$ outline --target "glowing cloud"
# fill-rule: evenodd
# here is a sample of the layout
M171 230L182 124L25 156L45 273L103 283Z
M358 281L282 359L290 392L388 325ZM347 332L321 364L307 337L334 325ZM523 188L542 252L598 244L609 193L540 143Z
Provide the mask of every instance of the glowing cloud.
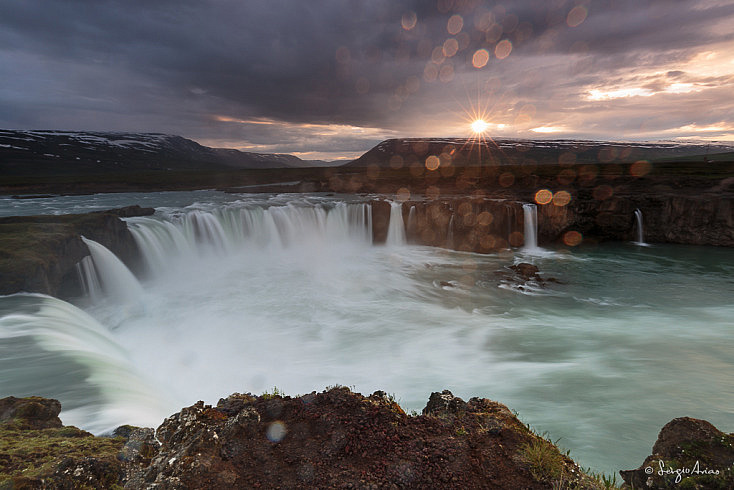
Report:
M652 90L638 87L631 87L629 88L623 88L606 91L595 89L589 91L587 99L593 101L599 101L608 100L639 96L648 97L656 94Z
M556 133L560 132L565 131L565 128L561 127L545 126L540 126L542 127L538 127L530 129L530 131L537 133Z

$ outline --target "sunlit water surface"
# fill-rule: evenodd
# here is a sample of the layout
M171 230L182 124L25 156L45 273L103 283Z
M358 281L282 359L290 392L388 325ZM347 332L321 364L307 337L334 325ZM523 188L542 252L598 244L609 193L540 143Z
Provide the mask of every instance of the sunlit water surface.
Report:
M431 392L448 388L461 397L479 396L499 400L518 412L521 419L558 442L582 465L607 472L637 467L649 452L661 426L676 416L702 417L728 431L734 420L734 350L730 349L734 314L734 250L704 247L616 244L587 248L478 255L407 245L371 246L368 233L354 221L364 215L356 202L347 205L341 197L229 195L209 191L192 193L121 194L26 200L0 200L0 215L90 211L137 203L158 208L155 217L128 219L137 237L148 236L148 272L138 287L106 288L106 297L77 299L76 306L41 295L0 296L0 396L47 395L63 401L62 420L100 433L124 423L157 426L164 417L200 399L212 403L233 392L261 393L275 387L293 396L339 383L366 394L378 389L393 393L406 410L421 411ZM521 261L536 263L545 277L555 277L561 282L524 291L504 283L497 272ZM154 240L168 240L169 245L154 250Z

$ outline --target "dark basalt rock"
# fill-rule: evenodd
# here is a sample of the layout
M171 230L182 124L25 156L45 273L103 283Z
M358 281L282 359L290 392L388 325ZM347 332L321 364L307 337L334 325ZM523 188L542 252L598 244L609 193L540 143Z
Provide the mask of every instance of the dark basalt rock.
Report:
M734 434L723 433L707 421L688 417L681 417L673 420L662 428L652 449L652 453L639 468L632 470L624 470L619 472L626 483L634 488L672 489L677 488L706 489L734 489Z
M527 263L520 263L509 267L518 274L523 280L527 281L531 280L542 281L538 274L539 270L537 266Z
M529 285L544 287L549 283L564 284L554 277L549 277L545 278L539 275L539 270L537 266L529 263L519 263L510 266L506 269L494 272L501 279L500 283L508 284L515 288L522 290Z

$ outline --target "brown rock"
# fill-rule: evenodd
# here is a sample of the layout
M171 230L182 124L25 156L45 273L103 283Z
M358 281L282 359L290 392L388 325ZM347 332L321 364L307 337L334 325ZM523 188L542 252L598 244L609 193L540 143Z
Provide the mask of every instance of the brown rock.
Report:
M681 417L673 420L662 428L654 445L652 453L637 469L619 471L626 483L634 488L648 488L665 489L682 488L705 489L714 488L729 489L734 488L734 474L731 467L734 462L734 435L723 433L707 421L688 417Z
M62 422L58 416L61 409L61 403L57 400L38 397L17 398L11 396L6 398L0 399L0 423L5 424L9 424L18 429L31 430L62 427Z

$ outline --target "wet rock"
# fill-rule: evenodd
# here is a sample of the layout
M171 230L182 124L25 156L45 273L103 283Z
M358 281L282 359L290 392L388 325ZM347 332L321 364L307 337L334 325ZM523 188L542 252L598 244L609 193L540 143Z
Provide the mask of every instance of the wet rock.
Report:
M544 287L548 283L564 284L554 277L545 278L540 276L538 267L529 263L519 263L511 266L506 269L497 271L494 273L501 278L501 283L507 284L521 291L525 290L528 285Z
M537 266L527 263L520 263L509 267L514 271L525 281L533 280L540 281L540 277L538 274L539 270Z
M734 434L727 434L720 431L707 421L688 417L675 418L662 428L653 447L652 452L638 469L619 471L626 484L636 488L649 488L662 489L685 488L697 489L734 488L734 472L732 468L734 461Z

